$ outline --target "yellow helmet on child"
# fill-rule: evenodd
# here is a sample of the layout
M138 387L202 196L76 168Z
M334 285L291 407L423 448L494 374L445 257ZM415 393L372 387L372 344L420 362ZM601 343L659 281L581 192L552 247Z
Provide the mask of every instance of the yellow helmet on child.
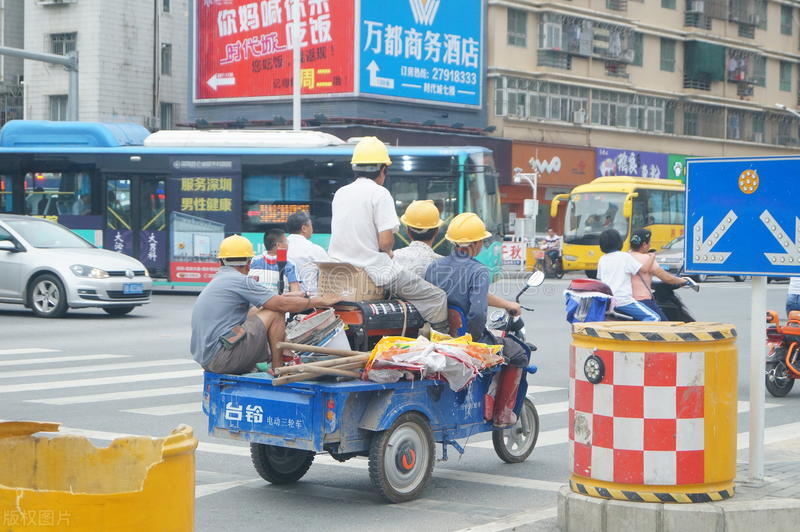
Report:
M240 235L236 234L223 239L220 246L217 258L221 259L244 258L252 258L254 255L254 251L252 243L246 238Z
M440 218L440 213L433 200L414 200L407 208L400 220L402 223L411 228L424 230L438 228L444 223Z
M467 244L478 241L481 241L492 236L490 232L487 231L484 223L479 216L471 212L466 212L456 216L450 223L445 236L448 241L458 244Z
M371 136L362 138L355 147L351 161L351 165L366 166L373 166L377 167L381 165L385 165L390 166L392 163L386 145L376 137Z

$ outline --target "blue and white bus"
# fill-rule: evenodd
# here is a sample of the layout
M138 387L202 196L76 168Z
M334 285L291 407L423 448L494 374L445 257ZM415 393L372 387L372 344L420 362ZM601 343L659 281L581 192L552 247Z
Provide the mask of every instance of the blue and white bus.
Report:
M157 282L174 286L205 283L216 270L216 249L223 236L241 232L260 249L264 230L282 226L290 214L301 209L310 211L316 233L312 239L326 248L329 238L332 194L353 178L349 161L355 144L318 131L237 130L188 130L162 131L152 134L139 125L78 122L10 121L0 131L0 212L41 216L57 221L99 246L129 254L143 261ZM447 221L460 212L473 211L482 217L493 234L502 235L497 175L491 150L480 147L397 147L388 148L393 161L386 184L394 197L399 215L414 199L433 199ZM479 258L497 272L500 264L500 240L486 248ZM439 253L448 252L443 230L436 245Z

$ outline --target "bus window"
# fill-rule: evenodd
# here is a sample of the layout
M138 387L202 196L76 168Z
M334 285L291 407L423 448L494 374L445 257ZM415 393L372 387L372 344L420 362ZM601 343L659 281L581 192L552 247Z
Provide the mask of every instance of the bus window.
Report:
M249 175L244 177L243 185L244 191L242 220L245 230L260 231L272 226L284 224L289 216L299 210L311 211L311 180L304 175Z
M439 210L442 219L448 221L457 214L458 202L457 185L457 181L453 179L432 179L425 182L427 189L424 195L425 198L433 200Z
M564 239L565 243L596 245L600 234L607 229L616 229L622 237L626 238L628 231L627 222L623 215L623 206L626 195L621 193L581 193L572 195L569 202L565 224Z
M496 172L493 166L493 157L489 154L480 153L471 154L464 167L467 188L465 210L478 214L484 222L488 230L497 236L502 237L502 223L500 211L499 199L497 192Z
M132 220L131 217L131 183L130 179L107 179L106 196L107 201L106 210L107 228L116 230L131 229Z
M25 189L25 214L41 216L84 215L92 213L91 188L91 180L89 174L82 172L35 172L26 174L24 183Z
M13 212L12 182L11 177L7 176L0 176L0 212Z
M655 225L682 225L684 221L684 195L681 191L661 190L639 190L639 195L634 202L634 215L632 220L634 229Z
M140 196L141 222L141 229L144 231L163 231L166 227L165 204L165 181L162 179L143 179L141 182L142 192Z

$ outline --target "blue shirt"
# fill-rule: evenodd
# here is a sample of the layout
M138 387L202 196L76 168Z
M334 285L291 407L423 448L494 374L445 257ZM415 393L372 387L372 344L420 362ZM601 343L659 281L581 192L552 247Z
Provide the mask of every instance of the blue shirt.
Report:
M488 304L488 294L490 282L490 273L487 267L457 248L448 256L434 261L428 268L425 275L425 280L447 292L448 306L457 306L464 312L467 318L467 332L471 334L474 340L479 341L484 335L487 320Z
M191 351L194 359L203 366L207 366L221 347L220 336L227 335L235 325L240 325L246 321L248 312L251 306L260 307L276 294L268 290L232 267L222 266L214 277L199 295L193 309L191 321Z

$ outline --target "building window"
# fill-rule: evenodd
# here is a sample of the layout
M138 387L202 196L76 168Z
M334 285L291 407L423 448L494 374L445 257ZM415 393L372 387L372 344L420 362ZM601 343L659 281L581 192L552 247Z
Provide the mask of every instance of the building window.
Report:
M508 36L507 41L509 45L524 47L527 47L527 12L525 11L509 8L507 11L507 30Z
M759 29L766 30L767 28L767 0L756 0L756 9L757 21L756 25Z
M170 11L170 0L163 0L162 3L162 11L165 13L169 13Z
M160 102L160 129L173 129L174 125L174 104L170 103Z
M172 75L172 45L168 43L161 43L161 75Z
M676 41L671 39L661 38L660 41L660 68L662 71L673 72L675 71L675 59Z
M67 111L68 95L51 95L49 98L50 121L63 121L67 120Z
M753 84L762 87L766 87L766 57L762 56L756 56L754 65L753 78Z
M780 61L779 76L780 74L779 85L779 89L782 91L791 91L791 84L792 64L788 62L784 61Z
M64 33L50 34L50 49L51 53L59 55L65 55L76 50L77 32L72 32L70 33Z
M661 6L662 8L671 9L676 9L676 0L661 0Z
M588 89L574 86L537 80L530 80L512 77L499 79L495 96L495 113L499 116L509 116L518 119L533 119L566 122L576 122L576 112L583 111L584 115L588 106Z
M633 60L632 65L637 66L642 66L643 62L643 50L644 46L643 43L644 41L643 34L634 32L632 35L632 47L634 51Z
M668 106L668 101L663 99L633 94L601 90L592 90L592 99L591 118L592 124L632 129L651 132L661 133L665 132L665 111Z
M793 10L792 6L781 4L781 25L780 30L782 34L787 35L792 35Z
M696 112L685 111L684 114L684 135L695 136L697 135L698 127L698 116Z

